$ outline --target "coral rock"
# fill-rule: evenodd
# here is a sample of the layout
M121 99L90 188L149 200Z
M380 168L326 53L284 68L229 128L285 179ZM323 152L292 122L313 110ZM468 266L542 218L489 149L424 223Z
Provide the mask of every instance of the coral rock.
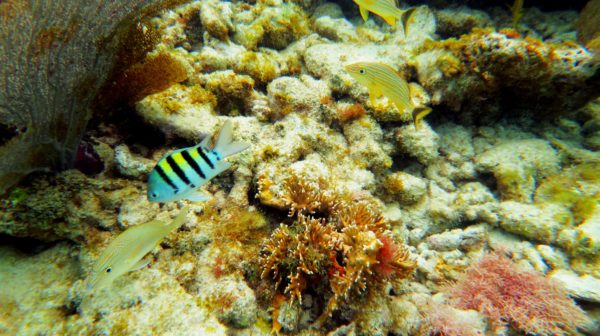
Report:
M512 201L500 202L498 209L498 214L499 220L498 225L503 229L509 232L521 235L528 238L546 243L551 243L555 241L559 230L561 229L561 223L556 220L556 215L562 211L560 207L549 205L542 208L537 206L520 203Z
M498 189L503 199L512 199L518 201L531 202L536 182L558 170L559 160L555 150L545 141L538 139L531 139L527 140L519 140L507 141L496 146L476 157L476 169L482 173L493 173L496 179Z
M439 137L425 122L419 130L415 129L414 125L408 125L398 128L395 133L395 137L398 148L402 152L417 159L422 165L429 165L438 157Z
M420 200L427 191L427 185L426 181L422 179L404 172L397 172L387 176L384 181L384 188L392 195L396 197L401 203L410 204L414 203Z

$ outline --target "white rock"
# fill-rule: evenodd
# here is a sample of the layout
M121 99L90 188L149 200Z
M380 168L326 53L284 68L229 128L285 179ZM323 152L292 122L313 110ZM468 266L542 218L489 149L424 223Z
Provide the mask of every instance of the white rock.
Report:
M562 269L560 270L555 270L548 274L549 278L553 279L563 284L569 294L575 298L591 302L600 303L600 279L587 275L580 276L571 271Z

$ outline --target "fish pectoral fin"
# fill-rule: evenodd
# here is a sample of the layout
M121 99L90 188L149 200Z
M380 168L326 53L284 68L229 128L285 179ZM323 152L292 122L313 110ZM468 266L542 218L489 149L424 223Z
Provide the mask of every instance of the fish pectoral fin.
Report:
M150 260L147 258L143 258L137 262L128 272L132 272L137 271L145 267L150 264Z
M193 202L199 202L206 201L210 199L210 195L208 195L204 192L200 190L193 190L183 198Z
M365 8L361 6L359 6L359 10L362 18L363 18L364 21L367 21L369 15L369 11Z
M376 99L382 96L382 92L377 88L378 87L372 86L369 91L369 96L371 105L374 106L375 102Z

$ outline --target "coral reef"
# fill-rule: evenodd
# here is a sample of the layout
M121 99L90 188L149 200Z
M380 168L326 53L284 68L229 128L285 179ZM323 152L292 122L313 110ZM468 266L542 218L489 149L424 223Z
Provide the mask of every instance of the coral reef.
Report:
M78 148L77 171L33 173L0 200L0 333L12 334L309 335L377 335L598 334L600 261L599 217L600 111L598 65L593 51L576 42L577 12L560 7L552 13L526 2L516 11L480 2L449 6L445 1L415 7L404 31L373 16L364 22L354 2L191 0L161 12L157 11L180 1L159 1L149 8L135 1L134 15L121 20L129 4L89 25L91 15L66 23L61 15L37 23L44 37L29 51L65 54L84 33L91 36L111 18L112 35L92 39L90 49L102 48L99 60L83 70L79 63L96 54L70 54L52 61L48 71L38 63L3 67L0 74L29 75L32 99L25 103L11 85L0 96L0 144L9 146L29 131L30 106L46 112L64 106L64 128L75 108L87 120L92 99L98 106L84 134L77 126L55 136L77 133L66 145ZM147 175L164 154L202 142L210 147L219 124L232 123L236 139L252 145L227 161L232 167L203 185L208 201L150 203L147 198ZM82 279L88 277L101 252L124 231L150 221L169 221L183 208L189 208L185 223L167 235L142 261L139 270L123 274L105 289L88 292ZM378 61L394 69L408 82L411 104L433 108L417 130L409 113L403 113L386 97L370 99L369 90L345 70L347 64ZM21 18L35 1L2 1L0 19L3 24ZM93 83L80 85L81 92L53 80L63 73L66 80L97 72ZM587 8L579 21L579 35L593 37L593 18ZM60 2L34 8L85 12L92 7ZM3 158L24 162L36 151ZM14 48L0 44L0 57ZM62 86L59 95L46 90Z
M598 96L598 67L589 51L573 43L548 44L536 39L527 37L521 38L516 32L506 31L497 32L487 29L479 29L455 39L433 42L426 47L431 51L417 56L416 65L419 81L426 90L431 93L433 105L443 104L454 111L461 111L461 119L473 121L481 117L490 120L497 118L502 111L508 109L520 114L527 110L534 117L562 115L580 108L592 99ZM438 71L430 72L431 63L446 63L449 56L460 61L457 72L448 74ZM573 92L567 99L560 98L555 92ZM558 77L562 78L561 82L554 81ZM451 56L441 51L448 51ZM509 100L502 99L510 96Z

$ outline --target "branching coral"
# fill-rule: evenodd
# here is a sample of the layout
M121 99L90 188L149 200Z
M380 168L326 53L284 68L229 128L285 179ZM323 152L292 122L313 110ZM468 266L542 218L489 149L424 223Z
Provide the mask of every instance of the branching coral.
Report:
M322 212L333 206L333 198L331 193L328 189L328 181L323 178L319 178L315 181L311 181L301 176L295 175L291 175L284 181L283 188L283 200L285 204L289 209L289 217L293 216L295 213L302 214L313 214L316 212Z
M263 270L262 277L275 280L277 289L285 282L284 293L289 295L291 300L300 299L308 287L328 298L327 305L323 307L319 322L323 322L339 307L340 303L349 299L352 292L363 293L370 287L390 280L407 278L416 266L405 246L395 243L389 232L389 226L382 216L377 203L373 200L353 201L349 195L336 193L328 189L324 179L314 183L309 183L297 176L291 175L284 183L285 204L290 210L290 216L298 215L298 219L290 226L280 225L263 246L259 263ZM328 220L321 218L306 217L307 213L328 216Z
M566 291L557 284L534 272L523 270L507 258L499 254L488 254L479 261L470 266L462 278L450 290L451 299L458 308L465 309L475 309L486 315L496 327L510 325L528 334L543 335L569 335L576 334L576 329L586 323L588 319L584 312L568 297Z
M293 226L300 231L295 234L289 227L282 225L274 231L269 240L264 247L260 262L263 267L262 278L268 278L271 274L271 278L275 280L277 288L286 277L288 283L284 290L285 293L290 294L292 300L297 299L302 302L301 294L306 287L306 281L308 276L320 274L324 277L328 264L330 264L329 254L332 249L332 239L333 229L322 220L300 215L297 222Z

